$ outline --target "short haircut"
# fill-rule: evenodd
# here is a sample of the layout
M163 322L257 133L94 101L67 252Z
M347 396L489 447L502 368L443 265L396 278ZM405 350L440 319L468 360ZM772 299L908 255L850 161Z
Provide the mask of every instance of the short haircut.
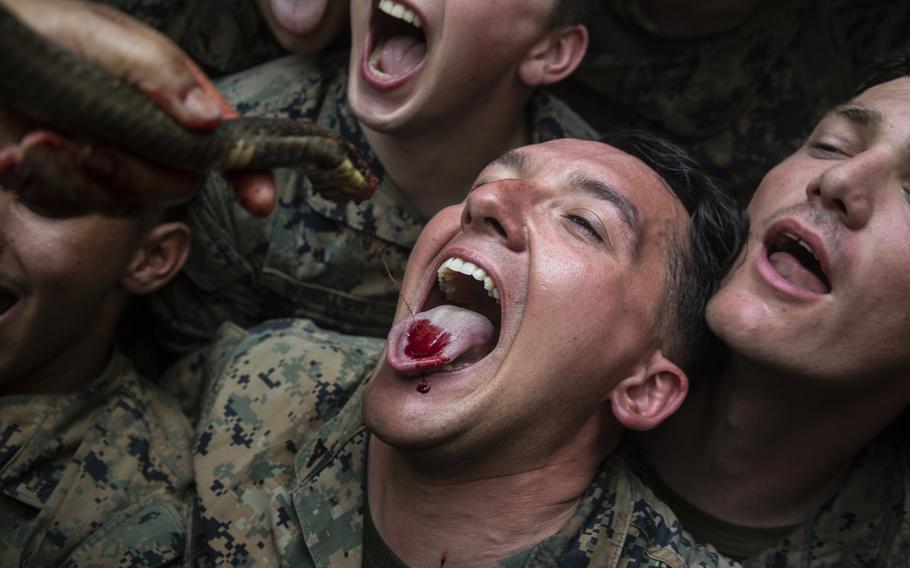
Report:
M748 221L744 211L736 202L682 147L640 130L631 130L611 135L602 140L640 160L660 176L684 207L690 218L688 242L671 242L667 276L655 324L655 331L663 341L666 356L692 376L713 372L722 357L722 346L709 330L705 320L705 307L736 259L748 233Z
M855 94L858 95L870 88L876 85L888 82L901 77L910 76L910 53L905 53L900 55L890 57L881 61L876 64L872 75L862 82L857 89Z
M588 19L591 15L595 4L594 0L557 0L551 14L551 27L568 26L581 23L587 23Z

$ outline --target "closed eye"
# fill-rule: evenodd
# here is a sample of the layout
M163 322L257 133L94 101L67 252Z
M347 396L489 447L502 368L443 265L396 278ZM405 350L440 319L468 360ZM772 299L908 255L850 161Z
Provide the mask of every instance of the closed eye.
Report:
M595 227L591 221L584 216L578 214L568 213L564 217L574 224L579 227L590 236L599 242L604 242L604 236Z

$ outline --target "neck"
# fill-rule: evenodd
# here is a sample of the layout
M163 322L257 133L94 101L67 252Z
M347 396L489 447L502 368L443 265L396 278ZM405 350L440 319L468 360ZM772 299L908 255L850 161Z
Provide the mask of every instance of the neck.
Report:
M680 411L657 430L641 437L656 469L665 482L685 499L709 514L732 523L760 527L781 526L798 523L809 517L840 488L851 465L862 448L875 438L903 408L894 393L848 391L831 395L832 388L757 366L734 356L721 376L715 381L700 385Z
M102 309L94 324L90 326L73 342L48 355L45 360L30 366L28 372L3 384L0 380L0 396L21 395L64 394L72 391L95 380L105 369L110 359L112 345L117 317L122 309L122 304L109 305Z
M487 565L529 549L560 530L573 514L579 501L594 477L604 452L589 452L590 460L560 461L547 466L510 474L485 477L458 477L457 468L448 467L434 475L416 462L420 457L396 450L373 435L369 446L367 495L373 522L387 545L408 566L443 565L452 568Z
M428 218L447 206L462 201L467 194L475 177L488 162L509 150L526 144L528 140L525 110L529 92L520 103L503 107L499 105L476 109L466 117L459 114L458 119L441 123L436 121L427 128L417 128L402 132L380 132L360 124L365 137L392 181L421 214Z

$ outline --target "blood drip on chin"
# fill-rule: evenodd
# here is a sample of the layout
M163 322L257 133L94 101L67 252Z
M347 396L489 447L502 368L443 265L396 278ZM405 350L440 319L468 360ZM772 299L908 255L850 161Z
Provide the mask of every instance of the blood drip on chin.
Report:
M425 377L422 377L416 388L417 392L424 394L428 393L431 389L431 385L427 381Z

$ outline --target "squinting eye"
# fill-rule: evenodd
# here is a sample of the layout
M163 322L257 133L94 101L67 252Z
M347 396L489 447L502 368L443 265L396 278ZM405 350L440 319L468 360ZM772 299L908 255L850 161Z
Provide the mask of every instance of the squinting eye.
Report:
M810 148L818 152L822 153L826 155L831 155L846 156L846 152L845 152L838 147L834 145L824 142L814 142L810 144Z
M569 220L583 229L599 242L603 241L602 237L589 221L585 217L575 214L567 214L565 217Z

